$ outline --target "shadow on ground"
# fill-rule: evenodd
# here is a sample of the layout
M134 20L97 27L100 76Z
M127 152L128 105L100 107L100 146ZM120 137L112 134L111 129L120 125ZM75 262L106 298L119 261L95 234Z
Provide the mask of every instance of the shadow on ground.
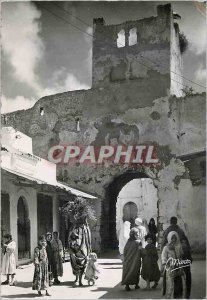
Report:
M98 299L158 299L162 298L162 290L161 285L160 283L159 287L155 290L146 291L142 288L138 290L134 289L133 285L132 287L131 285L131 291L125 291L123 286L120 283L114 287L108 288L110 287L97 287L97 289L95 290L90 291L92 292L96 292L105 291L106 293Z
M17 281L16 284L17 287L27 288L31 288L32 286L32 282L30 281L31 282L27 282Z
M27 298L25 299L29 298L33 298L37 297L40 298L37 293L28 293L24 294L20 294L12 295L3 296L5 295L0 296L3 298L1 299L11 298L15 299L22 298Z

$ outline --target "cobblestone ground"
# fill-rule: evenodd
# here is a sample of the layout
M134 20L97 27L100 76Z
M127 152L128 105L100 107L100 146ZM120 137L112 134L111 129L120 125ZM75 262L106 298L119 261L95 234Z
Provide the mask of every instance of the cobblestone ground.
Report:
M49 290L51 297L46 296L43 298L58 299L158 299L162 298L162 277L156 290L144 291L145 283L141 278L140 283L141 290L131 290L130 292L126 292L120 283L122 274L122 265L120 259L99 259L100 277L97 281L95 286L88 286L86 281L83 280L84 286L82 287L74 287L73 283L74 277L72 273L71 267L69 262L64 263L64 275L61 279L61 284L57 286L53 285ZM23 266L23 269L18 268L16 277L17 281L17 286L1 286L1 296L3 299L14 298L19 299L38 298L36 292L31 289L34 268L33 265ZM202 299L206 298L206 261L202 260L198 261L194 261L192 267L192 281L193 279L191 299ZM5 280L4 275L1 280Z

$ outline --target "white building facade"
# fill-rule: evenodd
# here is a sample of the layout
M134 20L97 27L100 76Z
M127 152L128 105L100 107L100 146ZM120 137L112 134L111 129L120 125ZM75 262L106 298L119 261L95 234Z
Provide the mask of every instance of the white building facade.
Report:
M32 152L32 139L20 132L16 131L11 127L3 127L2 132L1 167L2 171L1 175L1 236L3 237L6 233L10 233L17 245L16 250L16 258L19 265L29 262L33 256L33 250L37 244L38 236L46 233L60 230L59 207L66 201L70 200L71 195L76 196L82 196L86 198L96 198L88 194L82 192L60 183L56 179L56 165L48 161L36 156Z

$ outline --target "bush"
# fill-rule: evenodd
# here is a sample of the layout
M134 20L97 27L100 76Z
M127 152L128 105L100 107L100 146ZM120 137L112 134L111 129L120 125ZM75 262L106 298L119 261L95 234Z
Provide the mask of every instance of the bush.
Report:
M185 35L183 34L185 33L179 33L179 40L180 50L182 54L188 49L188 41Z
M87 223L87 221L90 223L95 223L97 219L96 220L96 215L95 211L85 198L80 197L76 197L73 201L68 201L65 205L60 208L60 212L61 216L74 225L77 226Z
M183 89L181 89L184 95L184 96L188 96L192 95L194 91L192 87L189 87L188 86L184 87Z

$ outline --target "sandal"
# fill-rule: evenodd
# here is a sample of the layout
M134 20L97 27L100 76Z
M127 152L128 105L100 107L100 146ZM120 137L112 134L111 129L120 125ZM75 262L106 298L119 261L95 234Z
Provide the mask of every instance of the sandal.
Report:
M9 283L9 281L7 280L1 283L3 285L8 285Z
M158 283L156 283L150 288L155 289L156 289L156 288L158 285Z
M127 285L126 284L125 289L126 291L130 291L131 290L129 286Z
M46 296L51 296L48 292L47 290L46 292Z

